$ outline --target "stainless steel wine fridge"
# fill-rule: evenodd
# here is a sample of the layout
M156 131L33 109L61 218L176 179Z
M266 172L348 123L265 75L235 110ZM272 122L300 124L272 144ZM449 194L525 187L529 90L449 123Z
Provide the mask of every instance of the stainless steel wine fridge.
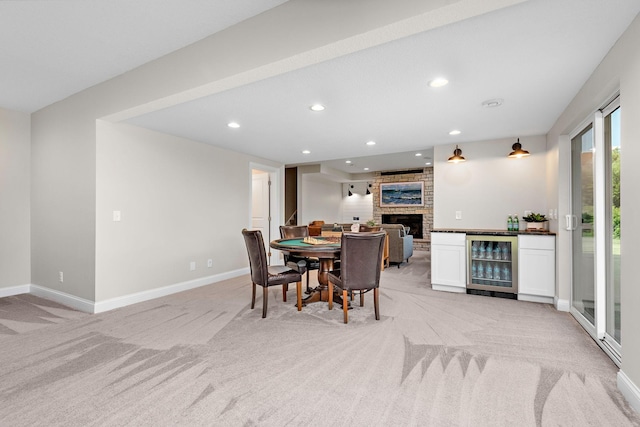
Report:
M518 259L517 236L471 235L467 235L467 249L468 253L467 276L468 280L466 293L494 296L517 299L518 285Z

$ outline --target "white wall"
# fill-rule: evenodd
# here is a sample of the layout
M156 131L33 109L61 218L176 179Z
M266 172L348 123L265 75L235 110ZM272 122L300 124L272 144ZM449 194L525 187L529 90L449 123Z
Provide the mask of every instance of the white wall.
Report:
M322 174L300 174L298 184L298 192L303 196L299 199L298 224L303 225L308 224L312 221L317 220L323 220L327 223L336 222L341 222L342 216L342 209L341 205L342 195L342 184L322 177Z
M640 86L640 15L633 22L606 56L548 133L549 157L551 164L556 158L559 175L557 190L549 193L550 203L558 203L560 208L559 215L570 214L570 184L568 172L570 167L569 134L574 131L581 122L593 115L616 91L620 90L621 116L621 213L622 230L621 249L621 304L622 364L620 378L627 378L632 390L620 388L640 412L640 331L637 327L640 323L640 292L636 264L640 254L640 248L637 244L640 240L640 199L636 185L640 180L640 169L637 165L640 153ZM558 247L557 276L559 297L568 301L570 297L571 271L571 256L570 233L558 226Z
M366 182L343 183L341 204L342 208L342 219L338 222L345 223L353 223L357 222L363 224L373 218L373 194L366 195L367 186ZM352 196L347 196L350 189L352 192ZM353 186L352 190L350 186Z
M30 268L30 130L30 118L28 114L7 110L0 108L0 284L0 296L4 295L1 289L30 284L31 277Z
M250 162L258 160L254 157L175 137L123 124L113 124L100 121L97 125L98 136L97 141L96 302L244 268L248 265L245 248L240 232L245 227L250 228L251 181ZM121 222L113 222L113 210L121 211ZM191 261L196 261L196 271L190 271L189 265ZM213 268L207 268L207 259L213 259Z
M516 138L459 144L467 161L459 164L448 163L447 159L452 155L455 145L435 146L434 151L434 228L493 229L506 229L508 215L517 213L521 219L525 210L543 213L548 213L549 206L546 196L546 138L542 136L520 137L522 148L530 152L530 156L520 159L512 159L507 157ZM456 211L462 212L462 220L456 220Z

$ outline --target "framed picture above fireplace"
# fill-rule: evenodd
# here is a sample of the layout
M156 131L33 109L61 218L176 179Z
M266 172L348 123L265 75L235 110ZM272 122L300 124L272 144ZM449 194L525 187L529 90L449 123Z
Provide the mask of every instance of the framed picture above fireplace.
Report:
M421 180L416 182L380 183L380 207L422 206L424 205L424 184Z

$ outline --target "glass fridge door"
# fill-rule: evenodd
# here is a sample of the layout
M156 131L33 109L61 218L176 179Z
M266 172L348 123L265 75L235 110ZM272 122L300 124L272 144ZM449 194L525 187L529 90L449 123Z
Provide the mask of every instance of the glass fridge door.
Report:
M468 275L469 281L467 288L472 289L493 291L517 294L517 237L487 236L467 236L467 243L469 255Z

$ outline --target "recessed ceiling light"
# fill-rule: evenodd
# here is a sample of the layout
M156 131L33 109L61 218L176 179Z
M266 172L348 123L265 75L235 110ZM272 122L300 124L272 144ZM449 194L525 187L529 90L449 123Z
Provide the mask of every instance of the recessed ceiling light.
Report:
M309 107L312 111L313 111L317 112L325 110L325 106L324 106L321 104L314 104Z
M372 146L376 145L376 142L374 141L369 141L365 144L368 146Z
M302 153L305 154L309 154L312 152L309 150L303 150Z
M428 83L430 87L437 88L442 87L448 84L448 80L444 78L439 77L432 80Z
M367 167L363 168L363 170L368 171L369 169L370 168Z
M417 157L421 157L422 155L422 153L416 153L415 156Z
M503 99L497 98L496 99L492 99L482 102L482 106L488 108L498 107L502 105L504 101Z
M449 132L449 135L458 135L462 132L458 130L453 130Z
M346 160L345 163L350 164L352 163L351 160Z
M431 162L426 162L425 165L429 166L430 164L431 166Z
M241 126L236 122L229 122L227 125L228 127L233 128L238 128Z

